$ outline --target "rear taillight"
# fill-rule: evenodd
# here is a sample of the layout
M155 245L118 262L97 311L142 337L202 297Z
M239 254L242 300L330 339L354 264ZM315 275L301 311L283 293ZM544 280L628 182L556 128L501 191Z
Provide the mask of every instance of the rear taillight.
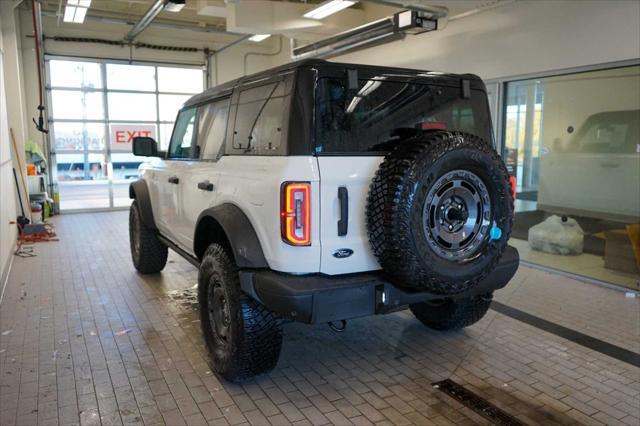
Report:
M311 244L310 231L310 199L311 185L307 182L284 182L281 188L281 232L283 240L289 244L299 246L307 246Z
M422 122L421 125L421 129L424 130L445 130L448 128L447 127L446 123L438 122Z
M511 192L512 199L515 201L516 197L516 184L517 186L516 177L514 176L509 176L509 180Z

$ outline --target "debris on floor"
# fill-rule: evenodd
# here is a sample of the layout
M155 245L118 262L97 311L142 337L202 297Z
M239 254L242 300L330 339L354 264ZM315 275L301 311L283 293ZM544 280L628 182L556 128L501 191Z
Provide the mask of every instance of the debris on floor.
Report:
M190 288L172 291L167 294L169 298L177 302L184 307L189 308L194 310L198 310L197 291L197 285L190 287Z
M17 248L14 254L20 257L35 257L36 255L31 245L38 242L59 241L53 225L48 223L40 223L36 224L27 224L23 226L19 226L19 231L17 244Z

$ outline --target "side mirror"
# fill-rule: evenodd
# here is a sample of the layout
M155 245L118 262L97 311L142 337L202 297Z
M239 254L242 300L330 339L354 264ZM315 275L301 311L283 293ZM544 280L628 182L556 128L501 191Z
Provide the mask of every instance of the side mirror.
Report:
M153 138L147 137L133 137L133 153L135 156L139 156L154 157L158 156L157 142Z

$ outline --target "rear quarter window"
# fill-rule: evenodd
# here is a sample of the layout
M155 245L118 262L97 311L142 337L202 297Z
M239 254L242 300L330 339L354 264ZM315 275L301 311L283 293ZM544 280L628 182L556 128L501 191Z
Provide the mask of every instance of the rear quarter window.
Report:
M288 80L281 80L250 88L240 89L237 104L233 138L229 153L236 155L282 155L286 154L285 132L290 100L290 89L291 85Z

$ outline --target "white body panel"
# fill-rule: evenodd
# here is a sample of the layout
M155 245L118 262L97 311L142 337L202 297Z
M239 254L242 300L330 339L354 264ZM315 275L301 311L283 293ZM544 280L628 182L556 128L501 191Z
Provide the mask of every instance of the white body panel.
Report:
M188 252L194 254L193 241L198 217L205 209L228 203L238 206L250 221L257 235L269 267L276 271L291 273L318 273L320 269L321 248L320 239L320 195L318 166L316 158L311 156L222 156L218 162L207 161L157 160L140 165L140 173L149 186L154 217L161 233ZM280 185L287 181L311 182L311 246L295 247L282 242L280 226ZM211 192L198 189L197 184L206 179L215 186ZM167 182L169 176L178 176L179 184L171 184Z
M329 156L317 157L320 172L321 240L322 250L320 272L331 275L360 272L381 269L371 250L367 235L365 210L367 197L371 181L383 158L382 156L353 156L347 157ZM346 235L339 237L337 224L340 219L340 203L338 197L338 187L346 187L348 192L348 230ZM333 256L337 249L349 249L353 251L352 256L340 258Z

